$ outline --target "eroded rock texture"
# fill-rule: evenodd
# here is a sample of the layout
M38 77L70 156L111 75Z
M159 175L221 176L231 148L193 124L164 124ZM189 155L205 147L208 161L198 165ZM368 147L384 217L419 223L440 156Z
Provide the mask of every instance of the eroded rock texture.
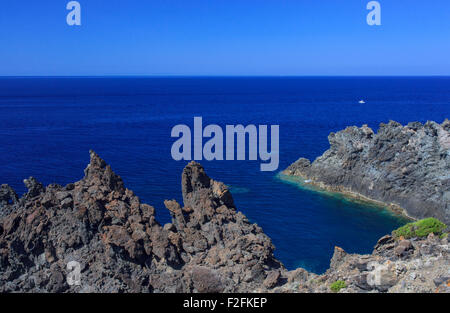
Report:
M10 186L2 185L0 191L0 265L0 291L100 292L219 292L242 291L259 288L272 270L283 267L273 256L273 247L271 241L256 224L251 224L242 213L236 211L232 197L225 185L208 178L200 164L193 162L186 166L182 174L183 207L175 201L165 201L173 219L172 223L162 226L155 220L155 211L152 206L141 203L136 195L125 187L121 178L95 153L91 152L91 159L82 180L66 186L50 185L45 188L33 178L23 181L29 190L20 200ZM81 266L82 277L80 286L69 286L66 281L69 261L78 261Z
M299 270L289 272L291 276L297 271L301 273L300 277L291 279L288 283L274 289L275 292L301 292L328 293L332 284L337 281L345 281L345 287L338 292L345 293L377 293L381 292L398 293L450 293L450 251L447 237L441 239L431 234L426 238L416 238L408 240L403 239L395 240L390 234L381 238L376 245L372 254L363 255L346 253L342 248L336 247L330 263L330 267L323 275L316 275Z
M431 235L426 239L397 240L388 235L380 239L371 255L349 254L336 247L328 272L318 276L301 268L288 272L273 256L274 248L270 240L256 224L249 223L245 216L236 210L232 196L225 185L209 178L200 164L191 161L183 170L182 179L183 206L173 200L164 202L172 217L172 222L163 226L156 221L154 207L141 203L137 196L125 187L121 178L95 153L91 151L90 160L82 180L64 187L54 184L45 187L32 177L24 181L29 190L20 200L10 187L2 184L0 191L0 292L330 292L330 285L337 280L343 280L347 285L340 292L450 292L450 267L448 237L438 238ZM67 279L76 268L68 266L73 260L80 264L80 285L70 285Z
M311 164L309 160L301 158L286 169L283 173L309 179L313 183L331 190L356 192L372 199L399 206L405 209L407 214L415 218L435 217L450 225L450 121L446 120L441 124L430 122L423 124L416 122L410 123L405 126L392 121L387 124L381 124L377 134L365 125L361 128L355 127L349 127L344 130L329 135L330 149Z

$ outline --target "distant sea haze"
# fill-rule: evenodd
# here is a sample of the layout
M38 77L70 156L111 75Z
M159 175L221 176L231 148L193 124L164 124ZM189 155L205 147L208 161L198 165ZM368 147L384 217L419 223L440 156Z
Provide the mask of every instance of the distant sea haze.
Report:
M174 160L171 156L171 129L178 124L193 125L193 118L201 115L204 124L231 125L279 125L279 171L300 157L314 159L328 149L327 135L350 126L367 124L376 131L380 122L394 120L403 124L413 121L425 122L430 119L440 123L446 118L450 118L450 77L190 77L168 78L108 77L48 78L0 78L0 184L8 183L20 193L24 193L23 179L33 176L45 184L56 183L63 185L83 177L83 170L88 163L90 148L100 154L124 180L127 187L135 192L143 201L156 207L158 220L164 224L171 219L163 204L164 199L181 200L180 174L187 162ZM301 266L318 274L327 269L335 246L340 246L350 253L370 253L377 239L403 224L405 220L384 209L351 202L341 197L333 197L298 188L295 184L282 183L277 177L277 172L260 172L260 161L201 161L209 176L230 186L237 206L251 221L260 225L276 246L276 255L289 270Z

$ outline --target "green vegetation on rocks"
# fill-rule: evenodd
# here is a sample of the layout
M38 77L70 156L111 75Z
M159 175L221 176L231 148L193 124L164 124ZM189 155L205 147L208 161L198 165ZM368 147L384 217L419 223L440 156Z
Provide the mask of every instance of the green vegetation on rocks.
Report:
M425 237L432 233L436 235L441 236L444 230L447 226L436 218L427 218L411 223L409 223L393 231L393 234L395 238L403 237L406 239L416 237Z
M330 289L334 292L339 292L341 289L346 288L346 283L343 281L341 280L337 280L339 281L336 281L330 285Z

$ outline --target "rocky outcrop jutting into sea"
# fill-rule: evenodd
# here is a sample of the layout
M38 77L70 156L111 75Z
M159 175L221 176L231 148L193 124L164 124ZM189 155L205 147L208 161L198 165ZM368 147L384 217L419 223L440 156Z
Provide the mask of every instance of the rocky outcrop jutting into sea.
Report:
M173 223L162 226L155 220L155 210L152 206L141 203L138 197L124 186L122 179L95 153L91 151L91 158L83 179L67 186L51 185L45 188L33 178L24 181L29 190L20 200L9 186L3 185L0 190L0 291L42 291L63 292L70 289L66 281L66 265L71 261L80 262L83 275L82 285L71 287L70 291L133 292L225 292L257 289L273 270L282 269L282 265L273 256L273 246L270 240L256 224L251 224L242 213L236 211L232 197L225 185L209 178L200 164L192 162L183 170L182 185L184 208L174 200L164 202L173 218Z
M314 185L333 191L359 195L404 209L408 215L414 218L435 217L448 224L450 220L450 122L447 118L442 124L431 122L423 124L414 121L405 126L393 121L386 124L381 124L377 133L365 125L360 128L354 126L329 135L330 148L312 163L308 159L301 158L286 169L283 173L289 175L302 177Z
M64 187L54 184L45 187L34 178L24 180L29 191L19 199L13 189L6 185L0 187L0 292L264 292L329 292L332 283L342 279L345 285L341 292L394 291L450 292L448 237L439 238L431 235L424 239L398 240L388 235L380 239L372 255L351 255L336 247L329 271L322 275L317 275L300 268L289 272L273 255L274 247L270 240L256 224L250 223L244 215L236 210L232 196L225 185L208 177L200 164L191 161L183 170L182 179L183 206L173 200L164 202L172 217L172 223L161 226L155 218L155 208L142 202L95 152L91 152L84 179ZM69 284L68 277L73 268L67 266L74 261L79 262L81 274L78 285Z

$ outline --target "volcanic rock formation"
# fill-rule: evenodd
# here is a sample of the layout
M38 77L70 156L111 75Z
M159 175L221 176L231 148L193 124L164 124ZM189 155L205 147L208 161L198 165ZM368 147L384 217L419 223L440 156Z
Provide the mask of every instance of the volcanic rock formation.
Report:
M125 188L122 179L95 153L91 151L91 158L83 179L67 186L51 185L45 188L32 177L24 181L29 190L19 201L10 186L2 185L0 192L0 263L0 291L41 291L62 292L66 291L139 292L220 292L243 291L257 288L272 270L283 267L273 256L273 246L270 240L256 224L251 224L242 213L236 211L232 197L225 185L209 178L199 163L191 162L183 171L182 184L184 208L174 200L165 202L174 222L162 226L155 220L155 209L150 205L142 204L133 192ZM66 282L67 264L71 261L80 262L83 280L80 286L70 287Z
M270 240L256 224L250 223L244 215L236 210L232 196L225 185L209 178L200 164L191 161L183 170L182 179L183 207L174 200L164 202L172 217L172 222L162 226L155 220L155 210L152 206L141 203L139 199L97 154L91 151L90 160L82 180L64 187L54 184L45 187L33 178L23 181L29 190L20 200L10 186L2 185L0 189L0 292L265 292L330 292L329 285L339 278L348 284L341 292L430 291L449 292L449 256L448 237L439 238L431 236L426 239L397 240L387 235L379 241L373 254L364 256L348 254L337 247L329 269L324 275L317 275L300 268L289 272L273 255L274 247ZM78 262L81 276L78 285L68 278L74 270L73 261Z
M408 215L414 218L435 217L448 224L450 223L450 122L447 118L442 124L428 122L424 124L413 122L405 126L393 121L386 124L381 124L377 134L366 125L359 128L354 126L329 135L330 148L311 164L309 160L301 158L287 168L283 173L289 175L298 176L311 181L310 183L329 190L359 195L391 205L395 207L404 209Z

